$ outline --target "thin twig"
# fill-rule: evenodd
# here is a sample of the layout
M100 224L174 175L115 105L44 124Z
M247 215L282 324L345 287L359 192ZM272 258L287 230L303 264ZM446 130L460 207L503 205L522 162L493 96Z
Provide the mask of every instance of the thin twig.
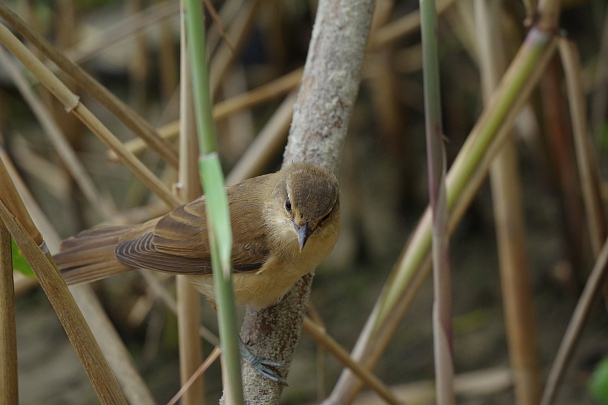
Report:
M573 134L583 198L592 248L595 256L598 255L602 242L606 236L608 227L602 201L596 157L591 153L586 115L586 106L582 78L582 68L580 64L580 59L575 44L566 38L560 38L559 45L559 53L564 69L573 130Z
M366 384L388 403L393 404L402 404L403 402L398 399L379 379L370 372L364 368L358 363L352 360L347 351L340 346L333 338L326 333L324 329L317 325L309 318L305 317L302 325L302 329L321 346L330 352L337 360L357 374Z
M580 297L564 335L550 371L542 396L541 405L550 405L556 395L566 368L571 358L579 338L591 312L591 308L600 292L608 272L608 240L606 240L601 250L583 291Z
M218 359L221 353L221 350L217 345L205 360L182 386L178 392L174 396L166 405L173 405L177 403L185 394L191 387L194 382L208 369L211 364Z

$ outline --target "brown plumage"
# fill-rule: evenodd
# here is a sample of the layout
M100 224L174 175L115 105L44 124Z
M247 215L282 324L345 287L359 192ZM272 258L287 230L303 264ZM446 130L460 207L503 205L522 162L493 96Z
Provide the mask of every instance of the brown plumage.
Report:
M260 307L272 305L293 286L297 280L315 268L332 249L338 237L340 225L339 189L335 176L324 168L308 163L296 163L278 172L250 179L228 188L227 193L233 233L232 259L233 263L235 296L237 303ZM178 208L163 216L140 225L104 226L85 231L63 242L60 252L54 257L67 284L85 283L137 268L187 275L196 288L213 300L215 296L211 270L207 223L205 213L205 196Z

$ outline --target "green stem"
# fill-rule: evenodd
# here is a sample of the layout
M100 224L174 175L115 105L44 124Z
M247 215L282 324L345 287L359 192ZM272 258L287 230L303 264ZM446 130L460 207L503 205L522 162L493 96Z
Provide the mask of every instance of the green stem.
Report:
M228 204L224 183L224 179L216 148L217 143L212 115L208 65L206 59L206 38L204 28L204 19L201 2L197 0L186 0L186 28L194 91L195 111L201 156L199 160L199 166L202 182L206 197L206 213L209 230L209 236L219 324L221 345L229 381L224 382L227 396L236 404L243 403L242 381L234 296L232 284L231 253L232 237Z

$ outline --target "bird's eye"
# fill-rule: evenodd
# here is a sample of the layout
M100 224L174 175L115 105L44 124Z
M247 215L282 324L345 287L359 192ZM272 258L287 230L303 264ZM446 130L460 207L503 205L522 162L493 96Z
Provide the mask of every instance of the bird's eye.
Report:
M290 213L292 212L292 208L291 204L290 199L288 196L285 203L285 209L288 210L286 211Z

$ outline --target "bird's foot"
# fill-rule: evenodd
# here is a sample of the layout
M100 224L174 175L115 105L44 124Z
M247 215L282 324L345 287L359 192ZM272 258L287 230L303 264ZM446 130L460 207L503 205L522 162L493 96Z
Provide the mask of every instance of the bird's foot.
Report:
M287 381L283 378L275 371L271 368L280 368L285 366L282 364L262 359L250 350L247 347L241 339L239 339L240 345L240 354L243 360L247 362L253 369L261 375L269 379L285 386L288 386Z

